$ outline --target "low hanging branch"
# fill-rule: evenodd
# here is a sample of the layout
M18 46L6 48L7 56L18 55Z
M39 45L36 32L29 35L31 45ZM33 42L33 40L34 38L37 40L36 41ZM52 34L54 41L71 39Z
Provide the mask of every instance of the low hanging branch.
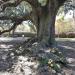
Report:
M12 21L14 24L10 29L6 30L0 31L0 35L2 35L4 33L9 32L13 30L24 21L28 20L32 20L30 21L34 22L32 18L31 19L30 15L26 16L28 15L25 16L21 18L13 17L15 18L11 17L5 17L7 16L0 17L0 20L12 20ZM35 26L36 26L36 25L35 24Z
M14 28L20 24L15 23L14 24L10 29L6 30L0 31L0 35L1 35L6 32L10 32L11 30L16 29Z
M28 18L27 17L29 16L25 17L19 18L13 17L15 18L11 17L4 16L0 17L0 20L11 20L15 23L14 24L10 29L6 30L0 31L0 35L1 35L6 32L10 32L12 30L16 28L16 26L17 26L23 22L24 20L28 20Z
M12 20L12 21L14 24L10 29L6 30L0 31L0 35L2 35L4 33L9 32L13 30L24 21L29 20L31 20L33 23L33 19L32 19L30 14L26 15L25 16L20 18L21 17L10 17L4 16L0 17L0 20ZM31 14L32 14L32 13L31 12Z

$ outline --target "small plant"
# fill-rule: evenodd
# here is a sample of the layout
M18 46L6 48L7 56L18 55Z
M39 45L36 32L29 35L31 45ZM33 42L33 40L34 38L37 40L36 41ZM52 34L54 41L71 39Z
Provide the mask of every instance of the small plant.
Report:
M63 54L64 53L60 52L58 48L52 48L51 50L50 48L50 53L51 53L56 56L59 58L57 58L53 56L51 57L53 58L41 57L39 61L40 61L40 65L47 65L48 66L57 72L57 73L62 71L62 67L63 67L68 64L67 63L66 59ZM55 60L54 61L54 59L55 59Z
M49 59L48 64L49 68L50 67L57 72L61 72L61 65L56 63L51 59Z

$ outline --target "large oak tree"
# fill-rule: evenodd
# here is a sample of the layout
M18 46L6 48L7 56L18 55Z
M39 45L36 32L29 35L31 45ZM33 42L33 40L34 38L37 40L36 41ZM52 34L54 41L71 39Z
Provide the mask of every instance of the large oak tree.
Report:
M0 20L11 20L13 22L13 26L11 26L11 28L7 30L1 31L0 34L2 34L6 32L8 32L16 28L16 26L20 24L24 21L27 20L31 20L34 24L36 26L37 32L37 37L39 41L40 43L40 41L44 42L46 46L52 46L54 42L55 34L54 36L55 32L55 21L56 15L61 5L62 7L63 3L67 0L1 0L0 3L0 12L1 16L0 14ZM6 12L6 8L11 7L9 8L16 7L22 2L24 1L27 2L28 6L29 4L31 8L31 11L25 12L25 14L20 15L22 16L16 15L18 16L6 15L7 14L3 15L2 13ZM10 13L9 11L8 13Z
M1 31L0 30L0 34L2 34L6 32L8 32L15 29L16 27L24 21L28 20L32 21L32 22L35 26L37 30L37 36L31 39L29 39L22 44L22 47L20 44L19 50L22 52L16 51L19 49L14 49L14 53L15 55L19 54L17 55L22 54L26 54L27 56L27 52L31 52L29 53L28 53L30 57L28 58L33 57L31 58L35 57L36 59L34 60L39 60L40 62L40 58L43 64L44 62L44 66L46 63L47 67L49 64L50 68L51 66L50 67L51 62L48 64L48 61L53 61L52 62L53 66L52 67L55 70L59 72L60 68L61 63L62 64L65 65L66 61L66 60L62 54L62 53L58 51L60 50L56 50L53 48L54 49L49 48L52 47L54 45L55 39L55 19L58 11L61 5L62 6L66 0L0 0L0 20L3 21L10 21L11 19L11 22L9 22L14 24L8 29ZM34 43L35 41L39 43ZM45 70L47 69L43 70L43 71L47 71ZM39 73L38 75L40 75ZM44 75L43 73L42 75ZM23 10L20 10L21 9Z

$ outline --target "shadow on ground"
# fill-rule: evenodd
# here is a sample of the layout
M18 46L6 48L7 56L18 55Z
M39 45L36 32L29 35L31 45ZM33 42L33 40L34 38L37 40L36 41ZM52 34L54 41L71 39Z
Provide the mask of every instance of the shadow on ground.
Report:
M61 41L56 41L58 47L63 53L67 58L67 59L69 62L69 66L68 70L71 70L74 74L72 75L75 75L75 72L73 71L75 71L75 41L68 41L70 40L63 41L59 40ZM69 74L68 73L68 75L69 75ZM68 72L69 72L69 71L68 71Z

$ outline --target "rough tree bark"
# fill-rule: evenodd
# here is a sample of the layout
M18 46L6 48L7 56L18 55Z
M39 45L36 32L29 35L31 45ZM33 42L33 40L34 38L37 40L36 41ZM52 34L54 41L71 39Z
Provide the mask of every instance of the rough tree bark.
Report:
M51 11L51 13L47 12L42 12L45 13L41 15L40 18L39 29L38 36L40 40L44 41L47 45L51 46L52 43L53 45L54 40L55 26L55 12Z

